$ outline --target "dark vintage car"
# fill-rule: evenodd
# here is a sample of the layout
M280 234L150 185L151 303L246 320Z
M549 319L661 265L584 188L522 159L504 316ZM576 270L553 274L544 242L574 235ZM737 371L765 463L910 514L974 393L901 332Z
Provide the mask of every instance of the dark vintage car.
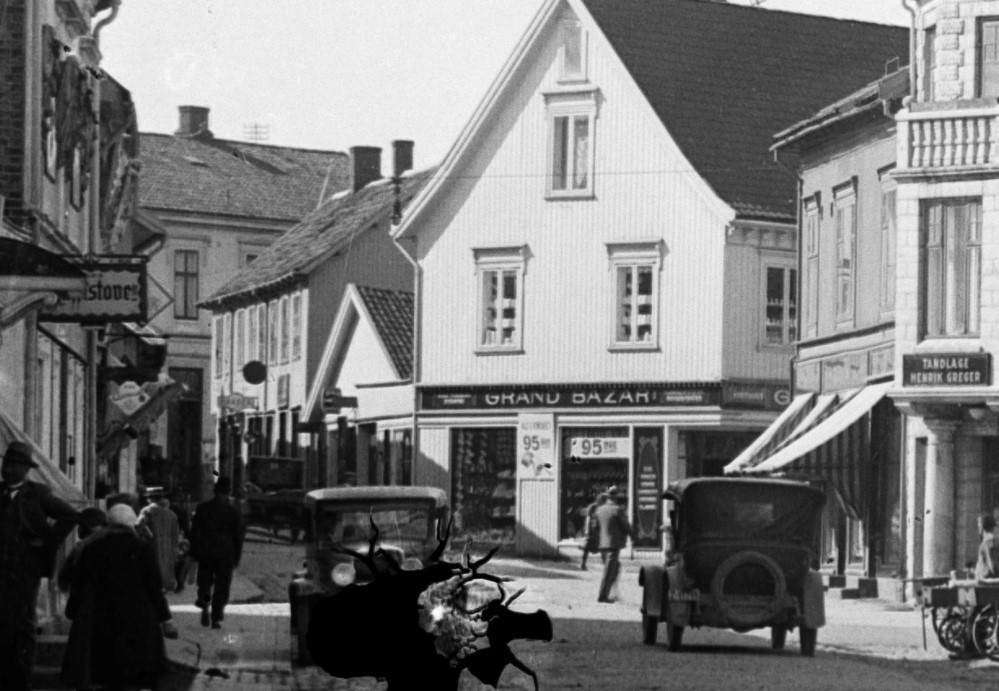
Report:
M310 663L306 641L310 610L315 602L351 584L368 582L374 577L364 564L349 555L338 552L336 548L344 548L367 555L372 537L372 521L378 528L378 541L375 548L382 550L404 568L420 569L444 536L447 529L449 511L446 492L438 488L403 486L369 486L317 489L306 494L303 504L311 527L307 543L305 569L297 573L289 586L291 632L297 643L299 664ZM376 557L375 564L385 563L385 557Z
M824 503L824 493L806 484L792 481L737 478L698 478L681 481L668 488L663 497L671 502L669 531L672 542L664 566L642 568L638 583L643 586L642 623L644 644L655 645L659 622L665 622L668 648L673 651L681 650L684 629L702 627L727 628L740 632L770 627L773 648L783 649L788 631L798 628L802 655L814 655L818 629L825 624L824 589L820 574L816 572L821 513Z

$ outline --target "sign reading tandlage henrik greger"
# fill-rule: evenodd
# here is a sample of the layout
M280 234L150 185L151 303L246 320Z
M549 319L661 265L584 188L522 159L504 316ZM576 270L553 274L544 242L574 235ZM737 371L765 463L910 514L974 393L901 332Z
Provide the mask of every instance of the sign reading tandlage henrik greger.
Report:
M143 323L146 319L147 307L146 256L95 256L75 257L67 256L66 259L83 270L86 275L86 287L82 293L65 296L55 305L39 312L39 318L44 321L61 321L86 323L133 322Z
M991 384L991 353L928 353L919 355L913 354L903 356L903 386L986 386Z

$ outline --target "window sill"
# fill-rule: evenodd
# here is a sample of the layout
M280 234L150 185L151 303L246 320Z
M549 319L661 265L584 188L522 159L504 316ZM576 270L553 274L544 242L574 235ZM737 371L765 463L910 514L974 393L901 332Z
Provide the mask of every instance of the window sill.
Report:
M592 190L573 192L556 192L550 190L546 192L545 199L548 201L566 201L587 200L591 200L595 199L595 195Z
M980 335L957 336L953 335L944 335L942 336L923 336L916 345L915 352L944 352L953 351L973 353L982 351Z
M524 350L522 346L494 347L484 347L480 346L474 350L475 355L480 356L513 355L524 354Z
M763 351L767 351L786 352L793 351L795 347L795 343L785 343L781 344L765 343L760 343L758 346L758 350Z
M608 346L608 352L617 352L621 353L632 352L660 352L661 350L658 343L638 343L634 344L628 343L613 343Z

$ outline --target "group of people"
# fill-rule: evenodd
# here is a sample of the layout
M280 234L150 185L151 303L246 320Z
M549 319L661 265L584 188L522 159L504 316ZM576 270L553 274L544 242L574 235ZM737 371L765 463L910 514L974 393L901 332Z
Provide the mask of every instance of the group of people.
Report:
M178 636L165 593L182 590L192 559L197 561L198 604L203 627L221 628L233 573L241 557L243 533L238 510L229 501L231 486L228 477L217 478L213 498L198 505L187 533L185 512L173 510L166 495L142 508L134 495L121 494L106 498L104 509L89 507L79 512L53 494L46 485L26 479L31 469L38 466L27 443L16 441L9 443L0 465L0 688L4 691L30 691L36 639L36 604L42 578L53 578L67 595L65 615L72 623L62 668L62 680L72 689L154 688L167 669L164 639ZM57 553L76 525L78 539L56 573ZM183 547L188 535L191 545L187 555Z
M619 554L633 533L631 525L627 518L626 509L620 500L620 494L616 486L612 486L605 491L599 494L594 502L587 506L584 529L585 538L581 563L581 570L587 570L587 561L589 553L600 553L604 568L598 594L598 602L605 603L613 602L616 598L617 582L620 571Z

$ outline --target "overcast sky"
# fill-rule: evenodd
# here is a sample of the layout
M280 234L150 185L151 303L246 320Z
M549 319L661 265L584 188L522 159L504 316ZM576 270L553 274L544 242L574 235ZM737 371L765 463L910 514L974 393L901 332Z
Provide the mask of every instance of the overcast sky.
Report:
M103 67L132 92L138 110L140 131L168 133L176 130L178 105L210 106L210 127L217 137L243 140L247 124L265 125L272 144L344 151L355 144L389 147L392 139L413 139L417 168L440 162L544 0L227 0L123 0L118 18L100 33ZM900 0L765 0L762 8L816 14L907 26L910 19ZM754 4L754 0L731 0L738 4Z

